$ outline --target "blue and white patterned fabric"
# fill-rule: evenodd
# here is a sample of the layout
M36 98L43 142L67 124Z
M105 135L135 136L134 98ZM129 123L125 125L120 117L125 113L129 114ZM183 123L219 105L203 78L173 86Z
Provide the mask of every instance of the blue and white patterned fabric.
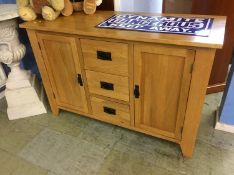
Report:
M109 18L96 27L103 28L122 29L127 30L131 30L149 32L171 33L176 34L194 35L199 36L208 36L210 32L213 22L213 18L194 18L166 16L147 16L128 14L117 14Z

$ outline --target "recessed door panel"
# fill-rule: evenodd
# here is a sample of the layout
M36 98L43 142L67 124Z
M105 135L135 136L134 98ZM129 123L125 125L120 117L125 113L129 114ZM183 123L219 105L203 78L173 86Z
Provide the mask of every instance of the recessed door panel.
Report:
M194 60L194 51L179 48L147 45L135 45L134 76L134 82L139 90L139 98L135 97L135 123L136 127L158 134L174 138L180 138L184 118L185 114L190 83L192 67Z
M87 103L85 94L84 85L82 82L82 76L81 72L79 59L78 55L78 51L77 51L75 38L56 35L38 34L39 41L47 70L49 72L49 76L55 96L57 103L62 106L83 111L83 112L87 112Z

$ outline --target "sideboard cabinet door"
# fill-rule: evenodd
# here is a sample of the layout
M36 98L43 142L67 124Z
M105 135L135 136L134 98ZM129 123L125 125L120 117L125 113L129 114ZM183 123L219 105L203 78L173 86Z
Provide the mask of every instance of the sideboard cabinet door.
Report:
M87 112L87 102L85 92L84 85L82 81L82 76L79 58L75 38L49 34L38 33L37 35L45 63L49 76L51 83L52 88L54 92L56 101L58 105L67 108L81 111L83 112Z
M134 45L134 80L135 88L134 92L135 96L135 127L142 129L156 135L161 135L177 139L181 139L181 134L186 110L187 100L188 97L193 63L194 61L195 51L179 47L174 47L158 45L139 45Z

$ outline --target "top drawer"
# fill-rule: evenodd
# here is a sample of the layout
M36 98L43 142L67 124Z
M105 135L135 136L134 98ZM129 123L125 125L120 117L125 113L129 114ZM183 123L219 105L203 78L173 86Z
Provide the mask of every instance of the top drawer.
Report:
M84 59L85 69L86 69L103 72L113 74L125 76L128 76L128 44L111 42L102 41L85 39L81 39L81 43L82 51Z

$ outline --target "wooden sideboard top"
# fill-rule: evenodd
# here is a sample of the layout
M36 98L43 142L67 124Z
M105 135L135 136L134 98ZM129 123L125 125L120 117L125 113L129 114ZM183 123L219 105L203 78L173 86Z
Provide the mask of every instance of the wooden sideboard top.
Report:
M99 37L113 39L118 39L130 41L137 41L153 43L171 44L175 45L190 46L196 47L217 48L222 48L224 38L226 19L226 17L222 16L193 15L177 14L146 14L149 15L172 16L195 17L199 17L214 18L213 26L210 33L208 37L196 36L184 35L174 34L156 33L133 31L114 29L106 29L94 27L98 24L102 22L106 19L110 17L114 14L117 14L121 12L102 11L98 11L93 15L86 15L82 12L74 14L68 17L60 17L54 21L47 21L38 19L34 21L22 23L19 27L23 28L43 31L58 32L58 33L75 34L85 36ZM144 15L147 13L136 13Z

